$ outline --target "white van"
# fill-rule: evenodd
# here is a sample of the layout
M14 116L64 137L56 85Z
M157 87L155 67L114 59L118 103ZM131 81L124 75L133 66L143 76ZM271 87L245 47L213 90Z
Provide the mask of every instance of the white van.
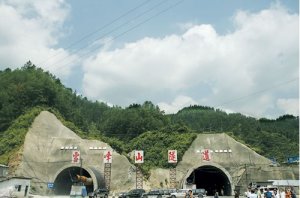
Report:
M177 192L175 192L171 193L171 198L184 198L187 193L190 189L178 189Z
M87 196L87 193L86 186L82 185L72 185L70 194L70 198L82 198Z

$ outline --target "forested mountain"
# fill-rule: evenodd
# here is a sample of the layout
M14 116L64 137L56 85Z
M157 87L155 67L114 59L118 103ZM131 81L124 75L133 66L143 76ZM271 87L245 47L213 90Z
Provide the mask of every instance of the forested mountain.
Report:
M271 120L264 118L258 120L254 118L245 116L241 114L237 113L228 114L220 110L209 107L197 106L190 106L181 110L176 114L171 116L172 123L183 123L195 131L200 132L207 132L216 133L225 132L241 142L243 142L261 155L274 159L281 162L285 161L288 156L298 156L299 144L299 117L295 117L291 115L285 115L280 117L275 120Z
M281 162L285 161L288 156L299 156L299 118L291 115L284 115L275 120L270 120L265 118L257 119L238 114L227 114L221 110L202 106L192 106L184 108L175 114L167 115L151 102L146 100L143 104L133 104L125 108L116 106L110 107L105 103L89 101L86 97L81 96L69 88L65 87L58 78L28 62L22 68L14 70L8 69L0 72L0 162L7 162L7 157L21 145L25 136L24 134L39 111L46 109L56 114L70 128L85 138L96 138L107 142L119 152L127 153L135 149L143 149L154 158L160 159L164 150L171 148L179 150L179 159L195 138L197 133L216 133L225 132L254 149L259 153L269 158L274 157ZM155 166L164 167L169 165L162 162L148 162L147 168ZM18 137L15 141L11 141L12 135ZM141 141L146 143L140 145Z

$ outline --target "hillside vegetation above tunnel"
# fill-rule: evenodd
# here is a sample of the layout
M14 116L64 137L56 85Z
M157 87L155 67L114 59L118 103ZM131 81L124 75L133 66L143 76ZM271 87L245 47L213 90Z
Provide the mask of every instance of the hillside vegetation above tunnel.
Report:
M151 102L146 100L143 104L132 104L125 108L117 106L111 107L104 103L89 100L71 89L64 86L55 76L28 62L20 69L0 71L0 163L7 164L22 147L26 133L36 116L43 110L52 112L69 128L83 138L90 139L98 139L109 143L114 149L120 153L126 154L136 149L142 149L154 159L143 167L147 169L154 167L168 167L162 154L169 149L177 149L179 161L198 133L226 133L253 149L260 154L269 158L275 158L279 162L284 162L290 156L298 156L299 140L299 118L291 115L285 115L273 120L263 118L257 119L237 113L229 114L221 110L203 106L194 106L186 107L175 114L167 115Z

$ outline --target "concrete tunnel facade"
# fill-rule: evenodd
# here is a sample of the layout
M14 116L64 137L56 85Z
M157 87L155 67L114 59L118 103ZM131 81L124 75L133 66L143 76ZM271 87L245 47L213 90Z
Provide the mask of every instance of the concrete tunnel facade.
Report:
M25 138L23 153L20 165L17 168L15 174L21 176L31 177L32 189L38 194L45 194L49 193L62 194L67 194L69 190L71 183L69 172L76 172L80 171L80 164L71 164L72 152L75 148L80 151L82 162L82 174L93 179L93 185L87 188L89 192L99 187L105 187L104 174L104 150L111 150L113 159L111 166L110 185L110 189L111 193L131 190L136 188L136 170L135 165L130 163L126 156L120 154L114 151L107 143L96 140L90 140L82 139L72 131L66 127L50 112L43 111L34 121ZM279 167L270 167L271 161L255 152L224 133L220 134L199 134L187 151L184 154L181 161L176 166L176 187L181 188L190 187L191 184L200 188L207 188L208 193L211 194L215 191L223 191L225 195L232 195L234 189L241 186L246 188L247 184L251 181L266 181L272 177L272 179L295 179L299 177L299 168L283 170ZM170 188L170 180L169 169L158 169L151 170L149 179L143 179L143 188L147 190L155 188ZM200 151L204 149L209 150L212 158L208 161L202 159ZM49 182L55 185L57 190L46 188ZM216 177L222 182L217 183L210 179L212 176ZM250 179L244 176L248 174L254 175ZM205 184L202 180L208 181L209 186ZM145 153L145 160L147 160L147 153ZM63 147L70 149L60 149ZM68 183L64 186L62 183ZM274 168L274 172L270 173Z
M135 188L135 170L134 165L131 164L126 157L114 151L107 143L96 140L92 140L82 139L72 131L63 125L53 114L46 111L43 111L34 121L25 138L23 153L20 165L18 167L15 174L25 176L31 177L32 189L38 194L56 193L65 194L68 190L72 181L69 176L69 171L74 171L78 173L80 170L80 164L76 164L72 163L72 152L77 149L80 153L80 158L82 161L82 172L87 176L92 178L93 182L93 186L89 188L89 192L99 187L105 187L104 174L104 152L108 150L112 151L113 161L111 168L111 184L110 182L111 191L115 191L119 189L127 190ZM54 189L47 189L47 183L53 183L59 185L54 185ZM67 185L65 190L59 187L63 180Z
M72 177L74 178L77 175L81 175L92 179L92 182L93 181L91 185L86 185L87 191L88 192L92 192L99 187L104 188L105 188L104 176L103 175L99 170L96 170L92 167L88 167L84 166L82 167L74 165L65 165L65 166L58 170L56 174L54 176L52 180L56 188L53 189L55 195L68 195L70 192L72 184L74 183Z
M196 188L203 188L207 191L207 195L211 196L215 194L215 192L216 192L220 193L218 194L224 196L229 196L233 194L234 187L230 173L223 167L218 164L212 163L206 163L206 164L198 166L198 165L195 166L190 168L187 172L186 176L182 179L181 184L182 188L191 188L191 185L195 185Z

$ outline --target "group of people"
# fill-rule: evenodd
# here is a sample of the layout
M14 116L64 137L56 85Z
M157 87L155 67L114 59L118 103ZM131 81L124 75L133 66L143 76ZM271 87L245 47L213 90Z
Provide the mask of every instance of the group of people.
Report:
M292 187L288 187L284 189L282 188L279 189L275 188L271 191L268 187L265 191L264 188L257 189L249 188L245 195L246 195L247 198L296 198L296 193Z
M188 190L185 195L185 198L194 198L193 191L192 190ZM216 191L214 195L214 198L218 198L219 196L218 192Z
M198 198L198 196L194 196L193 191L192 190L188 190L186 193L184 198L193 198L197 197Z

